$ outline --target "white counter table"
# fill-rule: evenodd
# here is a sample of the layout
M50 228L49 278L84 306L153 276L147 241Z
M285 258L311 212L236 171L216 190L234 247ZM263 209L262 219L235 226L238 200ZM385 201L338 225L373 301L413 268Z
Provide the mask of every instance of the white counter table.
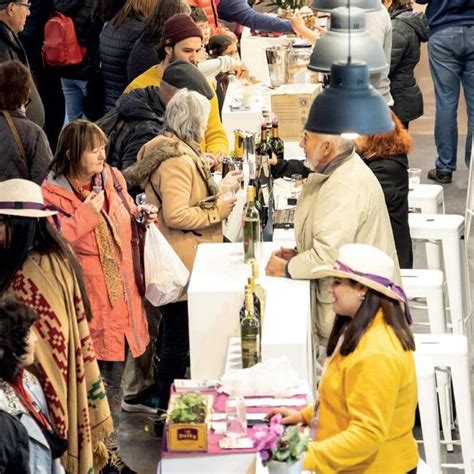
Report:
M224 372L229 339L240 335L239 312L244 300L244 288L251 273L250 266L243 263L243 243L233 244L203 244L199 246L188 291L190 353L191 363L191 375L193 379L219 379ZM260 262L260 283L267 292L267 298L262 340L262 359L286 355L301 378L313 388L313 377L311 339L310 281L299 281L283 278L265 277L264 267L273 250L280 246L275 243L263 243Z

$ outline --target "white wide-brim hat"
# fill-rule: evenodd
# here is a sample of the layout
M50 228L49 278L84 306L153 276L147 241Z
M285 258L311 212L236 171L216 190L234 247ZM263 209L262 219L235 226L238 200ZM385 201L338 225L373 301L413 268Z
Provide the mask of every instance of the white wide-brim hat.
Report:
M329 277L344 278L353 280L359 283L403 304L407 320L411 323L411 316L409 311L407 298L402 288L393 282L395 266L394 261L384 252L372 246L363 244L346 244L339 248L337 260L334 266L325 265L316 267L312 270L313 278L318 279Z
M57 214L58 210L51 208L54 206L45 206L41 187L32 181L21 179L12 179L6 181L0 182L0 214L25 217L38 218L52 216Z

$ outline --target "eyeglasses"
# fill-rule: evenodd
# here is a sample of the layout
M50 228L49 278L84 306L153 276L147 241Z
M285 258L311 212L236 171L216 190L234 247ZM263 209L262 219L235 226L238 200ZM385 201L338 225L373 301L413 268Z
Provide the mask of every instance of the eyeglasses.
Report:
M23 6L29 9L30 9L31 5L32 4L25 2L27 3L23 2L12 2L16 5Z

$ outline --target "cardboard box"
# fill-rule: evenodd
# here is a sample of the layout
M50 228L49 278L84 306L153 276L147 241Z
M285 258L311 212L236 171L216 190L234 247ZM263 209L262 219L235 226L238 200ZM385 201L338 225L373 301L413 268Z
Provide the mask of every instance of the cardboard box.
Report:
M167 428L167 446L169 451L190 452L207 452L207 437L208 427L207 423L197 424L180 424L168 423Z
M310 108L313 101L322 88L320 84L288 84L280 87L271 94L271 106L272 112L278 116L279 124L279 135L283 140L294 141L298 141L301 139Z
M210 422L210 414L212 410L213 397L208 395L202 395L207 406L207 414L204 423L173 423L168 419L166 423L167 435L167 447L169 451L188 452L206 452L208 445L208 433ZM171 396L168 413L172 411L175 399L181 395L175 394Z

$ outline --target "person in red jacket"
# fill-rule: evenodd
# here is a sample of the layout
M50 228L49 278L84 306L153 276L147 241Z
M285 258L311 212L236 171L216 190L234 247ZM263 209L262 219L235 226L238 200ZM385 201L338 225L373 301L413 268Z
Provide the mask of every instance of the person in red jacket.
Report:
M293 33L293 31L290 20L286 20L256 12L247 2L247 0L187 0L189 5L200 7L206 12L211 29L212 35L217 34L221 34L222 25L219 24L219 20L236 23L247 27L253 30L258 30L270 32Z

